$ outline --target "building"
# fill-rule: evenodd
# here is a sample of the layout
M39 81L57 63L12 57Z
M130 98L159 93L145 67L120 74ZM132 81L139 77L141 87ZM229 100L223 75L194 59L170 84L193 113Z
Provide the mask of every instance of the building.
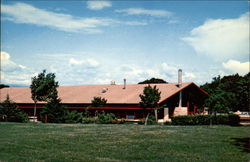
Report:
M94 85L72 86L62 86L58 87L58 96L62 99L62 103L68 109L80 111L84 111L87 107L93 112L103 110L114 113L118 118L125 118L128 120L135 120L143 117L143 109L139 107L140 98L139 95L143 93L143 88L149 85L147 84L126 84L125 80L123 85L115 85L113 81L111 85ZM159 110L158 114L158 118L165 121L168 120L169 117L177 115L188 115L193 114L197 112L197 108L200 108L208 94L198 86L192 82L182 83L180 78L178 83L150 84L152 86L156 86L161 92L161 98L157 105L161 106L164 105L164 109ZM29 116L33 116L34 106L34 102L31 98L31 92L29 87L8 87L0 89L0 101L3 102L8 94L11 100L17 103L18 107L22 109L27 112ZM96 96L101 97L107 99L107 104L102 107L89 107L91 104L91 100ZM37 102L37 111L38 117L45 104L44 102ZM151 107L146 110L150 111Z

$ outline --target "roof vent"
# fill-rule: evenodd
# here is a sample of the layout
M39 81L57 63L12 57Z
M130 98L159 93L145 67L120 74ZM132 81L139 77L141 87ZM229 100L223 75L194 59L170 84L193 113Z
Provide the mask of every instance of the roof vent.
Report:
M126 78L124 78L124 85L123 89L126 89Z
M116 85L114 80L112 80L111 83L111 85Z
M102 91L102 93L106 93L108 90L108 88L103 88Z

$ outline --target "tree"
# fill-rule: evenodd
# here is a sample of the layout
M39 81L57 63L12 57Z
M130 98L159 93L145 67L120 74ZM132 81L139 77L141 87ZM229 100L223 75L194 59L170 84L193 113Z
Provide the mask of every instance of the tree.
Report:
M241 76L237 74L226 76L225 75L222 79L220 76L213 78L212 82L211 83L207 83L201 86L201 87L211 95L215 94L216 96L218 93L218 88L225 93L230 94L235 96L233 97L238 99L237 100L235 99L225 100L226 104L227 104L230 111L238 111L236 110L245 111L250 111L250 106L249 102L250 96L250 86L249 82L250 78L250 73L249 73L244 76Z
M219 113L228 113L230 109L230 103L228 102L229 100L234 101L236 100L235 96L236 95L230 92L226 92L222 90L219 88L218 88L206 99L205 103L205 107L206 105L209 109L209 112L210 114L214 114L216 120L216 114ZM209 122L212 123L212 121Z
M41 113L41 117L45 122L54 123L64 123L66 119L65 119L67 115L67 109L61 104L61 100L59 99L57 95L54 95L45 106L45 107ZM44 118L47 114L47 120Z
M11 100L10 101L9 95L7 95L5 100L1 103L0 108L0 121L13 122L27 122L28 120L28 115L20 110L17 106L16 103Z
M104 106L107 102L108 101L104 98L100 97L94 97L92 101L91 102L91 106L94 107L100 107Z
M230 106L228 100L235 100L235 95L233 93L227 92L224 91L219 88L217 88L213 94L212 94L206 99L205 104L208 108L209 106L209 112L210 114L214 113L216 116L216 113L228 113L230 109Z
M167 83L165 80L157 78L150 78L152 79L148 79L144 81L137 83L140 84L148 84L152 83L156 84L163 83Z
M161 92L155 87L157 86L151 87L149 84L148 86L144 88L143 92L144 93L139 95L139 96L141 99L140 104L139 102L140 108L141 106L144 110L144 117L145 115L146 108L153 108L155 112L156 121L158 120L157 117L157 111L158 103L160 99ZM147 125L147 120L150 113L148 113L146 118L145 125Z
M105 105L106 105L107 101L105 98L99 97L94 97L92 101L91 102L91 106L94 107L101 107ZM98 111L96 111L95 114L95 116L98 116ZM88 112L88 110L86 110L85 114L89 113Z
M4 84L0 84L0 89L3 88L9 87L9 86Z
M36 103L39 101L43 101L48 102L52 99L56 99L54 98L55 94L57 97L57 92L58 82L55 81L55 75L54 73L50 73L46 74L46 70L43 70L43 72L32 78L32 82L30 86L31 89L32 99L33 100L35 104L34 111L34 118L36 115Z
M219 86L221 82L221 78L220 75L217 77L215 77L213 78L211 83L205 83L204 85L200 86L209 94L213 93L215 89Z

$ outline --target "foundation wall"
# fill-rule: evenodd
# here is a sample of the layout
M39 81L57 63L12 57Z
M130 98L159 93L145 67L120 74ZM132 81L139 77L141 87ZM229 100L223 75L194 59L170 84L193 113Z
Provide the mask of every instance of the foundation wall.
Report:
M175 107L174 114L173 116L179 116L184 115L188 115L188 108L186 107Z

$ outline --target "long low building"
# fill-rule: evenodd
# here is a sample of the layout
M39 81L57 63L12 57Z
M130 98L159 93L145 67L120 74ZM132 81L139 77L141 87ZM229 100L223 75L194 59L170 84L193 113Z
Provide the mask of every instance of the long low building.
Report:
M83 111L87 108L94 112L99 110L103 110L114 113L118 118L125 118L129 120L135 120L143 117L143 109L139 105L140 99L139 95L143 93L144 87L148 86L148 85L157 87L161 93L161 98L158 103L159 107L164 105L165 108L159 110L158 115L159 119L167 120L169 117L177 115L187 115L196 113L198 108L203 105L204 101L208 94L198 86L192 82L185 83L174 83L152 84L126 84L126 83L119 85L114 84L112 85L91 85L69 86L58 86L58 95L62 103L66 108L79 111ZM0 89L0 98L2 103L5 99L8 94L11 100L17 103L18 107L22 109L27 112L29 116L33 116L34 106L34 102L31 98L31 91L29 87L8 87ZM101 97L107 99L107 104L102 107L90 107L93 97ZM37 115L39 119L39 114L43 108L45 104L44 102L37 102Z

